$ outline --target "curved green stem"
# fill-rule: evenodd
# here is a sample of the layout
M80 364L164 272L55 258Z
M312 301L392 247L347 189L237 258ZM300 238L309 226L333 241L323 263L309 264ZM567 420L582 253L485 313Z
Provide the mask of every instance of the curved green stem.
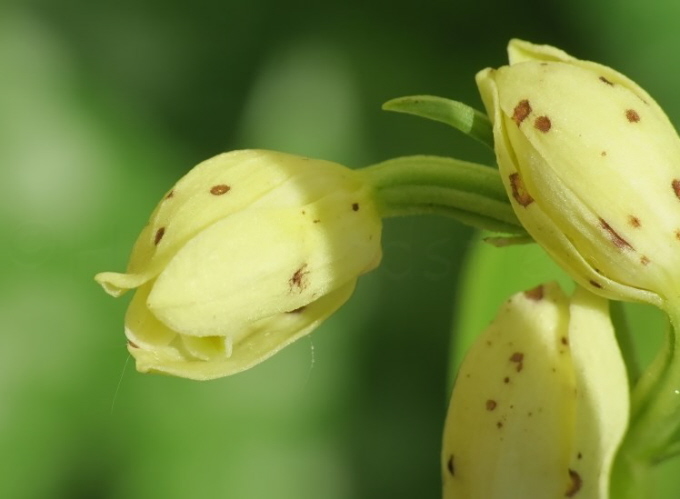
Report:
M680 329L680 308L673 304L667 307L672 327L668 328L664 344L652 363L643 374L633 391L631 399L631 420L629 429L620 447L612 476L612 491L617 491L611 496L617 499L622 498L653 497L648 487L652 484L649 478L651 467L672 455L677 450L680 433L680 343L678 336Z
M418 214L439 214L451 217L461 222L481 229L522 235L526 233L513 211L498 172L490 167L449 158L430 156L408 156L390 160L359 170L373 186L384 217Z
M610 304L610 314L616 332L616 336L626 368L630 388L636 386L642 374L639 360L633 339L633 335L627 319L623 303L613 300Z
M667 331L664 345L651 365L643 375L632 393L631 426L621 449L650 463L659 462L666 453L667 448L672 442L673 437L680 431L680 343L677 338L680 316L675 312L671 312L671 328Z
M653 491L654 486L649 463L632 457L620 451L615 462L610 479L610 494L611 499L651 499L655 496Z

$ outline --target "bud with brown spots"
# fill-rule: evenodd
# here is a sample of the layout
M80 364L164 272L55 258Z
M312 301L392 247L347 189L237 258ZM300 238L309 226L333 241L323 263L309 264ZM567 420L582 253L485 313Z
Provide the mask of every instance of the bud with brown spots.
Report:
M517 216L534 239L582 285L605 297L646 302L661 306L677 295L680 282L680 139L663 111L645 91L625 76L603 65L576 59L553 47L512 40L509 45L510 64L497 69L486 69L477 74L477 82L486 108L493 122L495 149L500 172Z
M114 297L132 288L137 288L124 321L129 350L141 372L153 371L195 379L209 379L229 375L253 366L314 329L350 297L358 276L376 267L381 259L381 221L371 188L360 174L338 164L269 151L245 150L218 155L196 166L162 199L135 244L126 273L101 272L95 279Z
M477 338L465 357L458 373L448 411L444 432L442 455L443 498L493 499L576 497L586 499L607 499L612 462L617 448L625 433L629 411L626 370L617 345L606 300L579 287L571 299L564 294L557 284L548 284L514 296L502 306L494 322Z

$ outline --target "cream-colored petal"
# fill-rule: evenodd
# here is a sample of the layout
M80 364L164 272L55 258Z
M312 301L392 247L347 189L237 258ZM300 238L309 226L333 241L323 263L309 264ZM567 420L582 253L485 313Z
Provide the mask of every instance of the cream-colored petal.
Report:
M378 216L368 212L372 208L366 204L356 211L348 201L330 196L311 205L294 208L247 210L220 221L205 230L182 249L158 278L149 299L149 304L155 315L172 329L188 335L201 336L224 336L237 334L250 322L278 313L296 309L339 287L372 267L380 253L380 225Z
M146 302L152 286L152 282L139 288L135 293L128 308L125 318L125 327L126 335L133 348L140 348L152 350L170 349L175 350L171 345L178 340L178 335L157 319L149 310Z
M570 210L562 209L557 202L573 195L550 177L551 166L541 164L542 158L520 133L519 128L503 111L499 102L499 93L497 81L498 71L487 69L477 74L477 83L487 111L494 124L494 136L495 150L501 176L516 214L526 229L561 266L583 286L604 296L616 299L624 296L631 300L661 305L662 299L657 293L615 280L609 275L599 271L600 267L594 259L598 252L594 251L583 252L571 238L580 239L568 228L584 229L595 229L597 218L578 198L571 200ZM582 221L571 225L563 221L577 219ZM591 235L591 240L596 242L602 239ZM534 167L527 172L527 164ZM520 88L517 95L522 95Z
M308 305L303 309L268 317L248 326L246 331L237 335L241 340L233 342L231 355L215 355L206 360L194 357L179 357L176 351L163 350L159 351L139 349L131 352L136 359L137 369L141 372L153 372L174 375L196 380L207 380L235 374L254 366L270 357L289 344L313 331L324 320L344 304L351 295L355 285L354 281Z
M680 256L676 233L680 227L680 206L672 184L680 175L680 141L664 115L659 114L626 88L602 81L597 73L569 64L552 64L525 63L499 69L495 74L500 106L503 111L508 142L512 145L518 169L527 187L552 220L583 254L591 256L591 264L613 280L632 287L667 295L680 284ZM513 119L520 103L529 103L531 111L519 124ZM548 129L537 126L538 120L547 120Z
M570 469L577 474L580 481L580 489L574 497L607 499L609 495L609 482L612 464L617 450L625 434L629 416L629 394L626 370L610 319L607 301L581 288L577 288L570 305L569 346L571 350L576 382L578 388L574 438Z
M527 61L562 62L576 60L571 56L558 48L548 45L540 45L513 38L509 43L508 50L509 61L511 65Z
M480 336L467 353L457 376L445 424L442 460L445 499L500 499L564 497L569 485L569 467L576 411L575 382L568 343L569 301L556 284L550 284L525 293L518 293L502 306L496 319Z

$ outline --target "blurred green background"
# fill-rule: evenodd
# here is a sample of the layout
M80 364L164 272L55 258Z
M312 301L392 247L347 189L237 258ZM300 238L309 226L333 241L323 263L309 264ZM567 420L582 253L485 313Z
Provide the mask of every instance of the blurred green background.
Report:
M158 199L189 167L221 151L248 147L269 148L330 159L356 168L402 154L435 153L491 163L491 153L442 125L380 111L382 101L419 92L448 96L481 107L472 78L478 69L504 63L506 41L513 36L556 45L578 56L609 64L634 78L656 97L675 123L680 123L680 66L677 62L679 4L660 1L461 1L424 0L420 3L356 1L167 1L4 0L0 7L0 225L2 260L0 295L0 498L184 498L285 499L424 498L440 496L439 451L450 380L449 351L453 323L466 333L487 323L506 294L557 274L548 266L537 272L529 265L543 257L537 252L478 253L468 261L471 232L448 220L425 217L386 221L383 266L363 278L352 301L318 331L247 373L206 383L136 373L126 353L122 324L128 297L113 301L91 279L98 270L123 270L131 245ZM658 486L667 498L678 494L671 473ZM453 314L454 303L465 303L464 315ZM471 288L459 288L462 274Z

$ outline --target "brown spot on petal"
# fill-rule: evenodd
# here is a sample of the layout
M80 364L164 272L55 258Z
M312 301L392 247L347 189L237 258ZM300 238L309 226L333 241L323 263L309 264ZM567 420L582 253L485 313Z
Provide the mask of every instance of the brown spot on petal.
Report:
M503 426L503 424L500 420L496 425L498 429L501 429Z
M160 227L156 232L154 239L154 244L157 245L159 244L165 233L165 227Z
M641 256L640 261L641 264L646 266L647 265L650 263L650 259L646 256L642 255L644 256Z
M231 190L231 187L225 184L219 184L214 186L210 189L210 193L213 195L217 196L225 194Z
M600 75L599 80L605 83L610 86L612 86L615 84L603 76L601 76Z
M546 116L538 116L534 122L534 127L540 131L544 133L547 133L551 128L551 120Z
M308 266L304 263L300 268L296 270L292 277L289 280L289 285L291 292L295 287L301 292L308 285L306 277L309 272L304 269Z
M589 283L594 287L600 289L602 288L602 285L596 281L592 280L589 280Z
M354 211L358 211L360 207L359 204L360 203L353 203L352 206L352 210Z
M627 109L625 112L626 117L628 121L632 123L636 123L640 121L640 117L638 113L635 110L631 109Z
M448 460L447 463L447 469L449 473L451 476L455 476L455 473L454 454L450 455Z
M534 201L531 195L527 191L524 185L523 179L518 172L512 173L509 177L509 179L512 191L512 195L516 202L522 206L525 207L532 203Z
M565 494L566 497L572 497L576 495L582 486L582 480L580 476L575 470L569 469L568 472L571 482Z
M129 347L135 348L139 348L139 346L132 341L130 340L128 340L127 343Z
M622 250L634 250L634 248L624 239L603 219L599 218L601 228L605 230L608 234L613 244L618 248Z
M489 411L493 411L497 406L497 402L493 400L490 399L486 401L486 409Z
M680 200L680 179L674 179L671 184L674 192L677 198L678 197Z
M606 157L607 156L607 152L605 151L601 151L600 155L603 157Z
M568 338L563 336L560 340L562 345L568 346L569 345L569 341Z
M524 296L529 299L535 301L539 301L543 299L544 295L544 286L540 285L533 288L524 292Z
M635 216L629 214L628 221L631 226L635 228L639 228L641 225L640 219Z
M510 378L508 377L506 377L503 379L504 383L508 384L510 382Z
M165 199L169 199L173 197L174 195L174 189L172 190L166 195Z
M520 352L514 352L509 359L512 362L516 363L516 370L517 372L521 372L523 368L523 364L524 354Z
M514 109L512 118L515 123L519 126L524 120L530 114L532 110L529 101L525 99L525 100L520 101Z

